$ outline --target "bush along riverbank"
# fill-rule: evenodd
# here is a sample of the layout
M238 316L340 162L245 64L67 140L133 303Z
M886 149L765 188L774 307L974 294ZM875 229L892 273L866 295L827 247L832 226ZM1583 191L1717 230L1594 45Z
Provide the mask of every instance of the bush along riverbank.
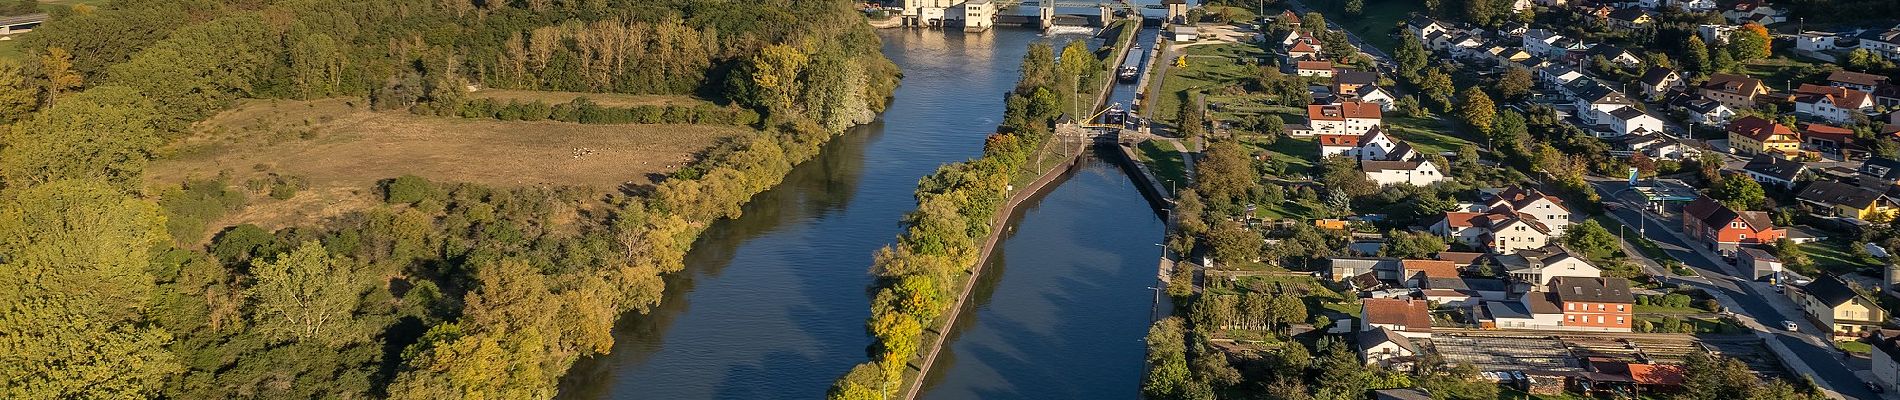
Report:
M994 229L994 221L1008 209L1013 189L1021 192L1028 187L1012 188L1011 183L1025 175L1043 175L1042 167L1030 165L1039 151L1062 151L1048 146L1053 122L1066 111L1092 106L1070 103L1087 99L1086 90L1106 82L1104 62L1081 39L1067 43L1059 54L1047 43L1034 43L1022 61L1023 75L1014 90L1007 94L1004 123L986 139L983 155L974 160L945 165L921 180L915 193L918 206L901 221L905 229L892 244L875 253L870 271L877 276L871 288L874 295L866 331L875 339L869 350L870 360L856 366L834 384L827 396L832 399L878 399L914 394L934 348L942 345L942 335L953 322L953 310L974 280L968 278L982 261L983 250Z

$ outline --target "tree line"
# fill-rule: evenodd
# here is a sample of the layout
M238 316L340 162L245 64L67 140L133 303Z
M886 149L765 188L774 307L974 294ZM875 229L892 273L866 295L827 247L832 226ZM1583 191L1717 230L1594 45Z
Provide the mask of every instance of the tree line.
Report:
M845 1L548 1L376 0L338 3L187 0L121 0L87 12L59 12L40 30L19 39L31 61L0 65L0 116L11 125L0 134L0 296L0 329L0 397L29 399L83 397L454 398L549 398L573 361L611 348L613 322L623 313L645 311L660 299L662 274L678 271L693 239L713 220L737 216L744 201L777 183L791 166L815 156L821 144L881 109L898 77L869 29ZM755 112L761 131L721 142L685 169L639 193L598 198L586 189L492 188L399 176L380 186L385 203L318 225L276 229L245 225L221 229L208 246L194 244L219 214L241 207L244 199L218 181L147 187L144 166L167 144L190 134L189 125L246 98L360 97L383 109L462 110L461 90L473 86L552 88L701 95L731 104L733 121ZM621 48L620 66L582 75L535 70L553 81L519 82L501 72L514 36L531 62L559 66L587 35L563 33L560 49L543 50L533 33L550 26L581 33L575 24L625 27L625 34L676 37L666 49ZM643 120L647 112L576 106L575 120ZM685 43L721 42L703 61ZM721 119L693 110L692 123ZM630 36L617 39L647 46L656 41Z
M733 106L722 107L709 104L677 105L643 105L624 107L607 107L583 97L566 103L551 105L538 100L526 102L516 100L476 99L462 102L458 109L437 108L429 104L419 104L411 108L412 112L423 115L459 116L465 118L489 118L506 121L555 121L588 124L691 124L752 125L760 122L760 115L752 109Z
M833 399L881 399L904 388L903 373L924 348L924 329L945 313L962 289L959 278L977 264L982 240L990 234L990 224L1008 198L1011 179L1024 173L1030 158L1049 140L1052 123L1070 110L1095 102L1077 94L1108 76L1106 65L1081 40L1069 41L1059 53L1047 42L1032 43L1021 64L1022 75L1016 87L1005 95L1005 119L996 132L986 138L983 155L975 160L948 164L921 179L915 192L918 206L900 221L904 229L895 242L875 252L870 272L875 275L871 316L865 325L874 342L868 350L871 360L857 365L834 383L827 396Z

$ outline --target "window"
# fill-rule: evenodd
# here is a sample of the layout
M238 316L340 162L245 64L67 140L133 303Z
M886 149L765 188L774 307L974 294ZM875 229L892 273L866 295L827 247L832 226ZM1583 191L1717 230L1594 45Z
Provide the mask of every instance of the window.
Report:
M1622 312L1620 311L1625 311L1625 307L1627 306L1619 304L1617 307L1617 311ZM1621 319L1620 317L1619 320Z
M1606 310L1606 306L1603 304L1597 304L1597 309L1598 311L1602 311Z
M1617 317L1616 319L1616 323L1620 325L1625 323L1625 318L1623 317Z
M1600 315L1598 316L1596 316L1596 323L1600 323L1599 324L1604 322L1604 317Z
M1575 304L1573 303L1566 303L1566 310L1575 310Z

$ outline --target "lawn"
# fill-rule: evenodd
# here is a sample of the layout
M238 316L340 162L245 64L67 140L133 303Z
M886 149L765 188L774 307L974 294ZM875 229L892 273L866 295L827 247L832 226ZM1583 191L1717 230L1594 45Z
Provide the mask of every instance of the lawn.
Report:
M1306 180L1318 157L1318 146L1313 139L1282 138L1269 145L1264 144L1261 140L1244 140L1244 144L1256 150L1265 150L1270 157L1283 163L1287 166L1285 172L1279 177L1285 180L1300 181Z
M1874 265L1863 262L1853 255L1847 247L1852 244L1833 240L1803 244L1799 247L1809 256L1814 265L1814 268L1804 268L1808 271L1797 271L1810 275L1817 269L1840 274L1851 273Z
M1195 93L1207 93L1217 88L1240 84L1258 73L1258 67L1250 61L1266 53L1263 49L1251 44L1228 43L1222 44L1193 46L1186 49L1187 63L1186 67L1173 67L1168 69L1168 74L1160 79L1159 90L1153 92L1153 118L1164 121L1174 121L1183 102ZM1174 60L1160 60L1165 63Z
M1659 305L1647 305L1639 304L1634 306L1633 314L1680 315L1705 314L1709 313L1708 311L1691 307L1671 307Z
M1765 85L1774 90L1790 89L1797 86L1802 82L1810 82L1820 79L1819 74L1824 73L1817 63L1801 60L1785 55L1778 54L1771 58L1745 62L1742 66L1742 72L1748 75L1762 80Z
M1178 152L1170 145L1157 140L1148 140L1140 143L1137 148L1137 154L1146 165L1155 173L1161 184L1169 186L1171 191L1173 186L1187 183L1186 179L1185 166L1182 160L1182 153Z
M1847 341L1836 341L1835 344L1838 349L1851 353L1860 354L1870 354L1872 350L1871 344L1852 340Z
M1447 128L1438 119L1413 117L1399 117L1395 116L1386 118L1382 121L1387 129L1387 133L1398 139L1406 142L1415 148L1426 154L1439 154L1443 152L1449 152L1456 153L1460 147L1476 144L1472 141L1449 134Z
M1372 46L1389 53L1395 49L1398 41L1392 34L1395 27L1402 23L1411 13L1423 11L1423 2L1408 0L1365 0L1362 14L1357 16L1349 16L1344 11L1345 0L1307 0L1306 2L1312 9L1323 13L1328 24L1333 27L1348 30Z

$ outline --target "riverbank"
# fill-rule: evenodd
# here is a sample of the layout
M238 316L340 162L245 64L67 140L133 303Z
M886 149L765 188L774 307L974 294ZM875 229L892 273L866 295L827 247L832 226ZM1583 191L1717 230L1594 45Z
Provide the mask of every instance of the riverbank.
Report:
M1092 61L1084 76L1061 76L1074 65L1058 66L1053 46L1033 44L1022 68L1026 76L1008 96L1004 123L986 140L984 156L968 162L949 164L919 182L915 193L918 207L903 220L907 231L898 237L897 243L878 252L871 268L878 277L868 328L875 340L871 362L858 365L834 384L830 395L834 398L887 398L891 393L913 399L918 393L966 301L975 278L981 276L983 257L993 250L1014 207L1043 187L1073 164L1081 151L1049 129L1066 105L1053 108L1031 108L1031 98L1048 99L1049 94L1080 89L1055 86L1059 82L1101 82L1098 93L1106 93L1114 86L1113 69L1125 54L1131 35L1121 32L1112 43L1116 51ZM1063 160L1059 168L1044 168L1039 161L1051 158ZM1007 184L1026 176L1037 176L1020 187ZM1090 96L1096 100L1089 110L1100 109L1100 96Z

